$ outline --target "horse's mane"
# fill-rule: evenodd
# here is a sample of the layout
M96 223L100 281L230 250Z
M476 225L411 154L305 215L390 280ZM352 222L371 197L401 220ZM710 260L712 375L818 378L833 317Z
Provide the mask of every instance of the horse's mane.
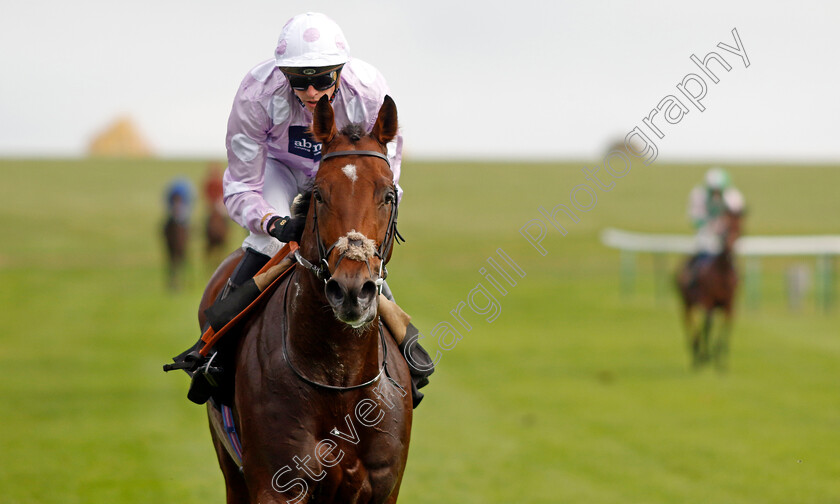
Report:
M291 208L292 218L306 218L309 208L313 190L311 181L295 199Z

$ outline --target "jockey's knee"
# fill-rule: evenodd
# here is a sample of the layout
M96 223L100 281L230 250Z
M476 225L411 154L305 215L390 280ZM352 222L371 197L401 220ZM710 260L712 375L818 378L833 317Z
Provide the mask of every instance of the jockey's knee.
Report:
M249 247L245 249L245 253L242 259L232 274L230 280L234 287L238 287L248 280L254 277L259 270L270 260L270 257Z

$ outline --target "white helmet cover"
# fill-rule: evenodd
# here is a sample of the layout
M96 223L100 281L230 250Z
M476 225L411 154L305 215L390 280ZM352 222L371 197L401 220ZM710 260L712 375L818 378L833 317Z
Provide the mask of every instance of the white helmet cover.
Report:
M713 167L707 171L705 178L706 187L712 190L722 190L729 186L729 177L725 170L719 167Z
M275 51L276 66L285 67L324 67L345 64L350 58L349 46L339 26L325 14L308 12L291 18L284 26Z

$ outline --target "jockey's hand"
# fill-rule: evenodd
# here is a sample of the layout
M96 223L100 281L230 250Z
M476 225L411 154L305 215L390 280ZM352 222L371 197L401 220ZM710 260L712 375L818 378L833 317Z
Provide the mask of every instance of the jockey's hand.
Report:
M300 217L296 218L275 216L269 220L267 228L270 235L282 242L287 243L291 241L299 242L305 226L305 217Z

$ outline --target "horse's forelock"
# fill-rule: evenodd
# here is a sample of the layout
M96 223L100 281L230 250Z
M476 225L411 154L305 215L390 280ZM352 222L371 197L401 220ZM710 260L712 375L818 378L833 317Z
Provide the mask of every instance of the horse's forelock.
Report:
M348 137L348 139L354 143L358 141L363 137L367 135L367 133L362 123L354 123L346 126L340 131L341 135Z

